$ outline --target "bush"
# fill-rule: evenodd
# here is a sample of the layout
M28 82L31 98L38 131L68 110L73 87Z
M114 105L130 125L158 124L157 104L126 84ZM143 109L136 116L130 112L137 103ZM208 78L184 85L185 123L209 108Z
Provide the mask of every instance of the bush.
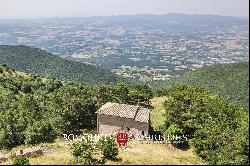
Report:
M30 165L29 162L29 160L27 158L19 156L15 157L11 160L13 160L13 165Z
M101 139L99 143L100 148L102 152L103 156L104 159L115 160L117 158L118 152L118 146L113 138L108 137L105 141L105 139Z
M74 143L71 148L73 157L74 157L76 165L77 164L81 164L88 165L92 164L93 160L94 161L92 156L93 150L93 148L90 142L86 141L85 141L78 143Z

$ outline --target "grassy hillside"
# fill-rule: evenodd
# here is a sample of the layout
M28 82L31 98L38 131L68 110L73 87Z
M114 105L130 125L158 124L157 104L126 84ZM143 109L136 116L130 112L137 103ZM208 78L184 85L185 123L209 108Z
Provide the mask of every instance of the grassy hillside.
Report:
M62 79L79 81L83 81L91 83L113 83L118 81L118 77L108 70L95 66L73 61L63 59L59 57L40 49L26 46L16 46L0 45L0 64L7 64L8 66L17 70L38 74L42 76L47 76Z
M105 165L160 165L200 165L204 163L194 154L193 149L189 149L185 151L179 150L174 149L168 146L165 146L161 144L142 144L137 141L132 141L128 143L129 147L124 150L119 150L118 161L106 161ZM33 165L74 165L73 158L70 151L70 148L64 140L57 140L55 143L49 144L48 143L40 144L37 146L45 147L51 150L53 152L50 154L45 154L37 157L33 157L29 158L30 164ZM9 160L5 162L0 163L0 165L11 165L13 161ZM11 150L15 152L21 149L25 148L25 146L21 146Z
M175 149L171 146L160 144L142 144L135 140L128 143L128 148L124 150L119 150L118 161L108 161L104 164L111 165L154 165L152 164L161 165L197 165L204 164L204 162L194 153L193 149L189 149L185 150ZM70 152L70 148L65 141L61 139L57 139L54 143L50 144L51 143L44 143L35 146L39 146L49 148L54 153L50 154L46 154L41 156L29 158L30 164L33 165L39 165L43 164L48 165L70 165L74 164L73 161L73 157ZM157 129L157 126L162 123L164 119L162 117L164 111L163 104L164 100L165 102L165 97L161 97L159 98L155 98L151 100L152 104L154 108L152 112L152 123L154 128ZM19 149L23 149L28 146L22 145L12 149L9 153L18 151ZM0 164L7 165L13 164L11 160L5 162Z
M155 130L160 131L160 127L164 124L165 119L164 115L165 113L165 109L163 103L165 102L166 98L167 97L156 97L152 99L151 98L151 102L154 108L154 111L152 111L151 116L151 124L154 129Z
M195 85L199 85L206 88L211 91L224 98L225 100L247 106L249 99L249 63L238 63L236 64L226 64L207 66L194 71L190 71L179 77L168 81L163 83L161 81L160 86L167 88L174 84L179 83L191 86Z

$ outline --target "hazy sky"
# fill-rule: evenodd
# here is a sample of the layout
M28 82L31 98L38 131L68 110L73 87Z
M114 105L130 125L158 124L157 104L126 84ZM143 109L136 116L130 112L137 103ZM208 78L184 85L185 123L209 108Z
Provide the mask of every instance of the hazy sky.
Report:
M182 13L193 14L213 14L234 16L249 17L249 0L0 0L0 18L26 18L61 17L74 17L91 16L114 15L152 14Z

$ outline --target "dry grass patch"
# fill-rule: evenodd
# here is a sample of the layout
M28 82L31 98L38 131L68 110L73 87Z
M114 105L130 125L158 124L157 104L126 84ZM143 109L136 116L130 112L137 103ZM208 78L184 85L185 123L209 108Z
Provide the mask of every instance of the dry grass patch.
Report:
M30 162L31 165L68 165L73 164L73 158L70 152L69 146L67 146L63 140L58 139L58 140L55 141L55 143L44 143L36 145L37 146L45 147L51 149L53 152L50 154L45 154L35 157L30 157L28 158ZM20 149L24 149L32 146L22 145L12 149L11 151L8 151L9 154L12 153L19 151ZM12 165L12 161L10 158L9 160L3 163L0 163L0 165Z
M151 113L151 124L154 129L158 131L160 130L160 126L162 126L164 122L164 116L165 110L163 104L166 98L167 97L156 97L152 99L151 102L154 108L154 109Z
M39 157L33 158L29 158L30 162L30 164L35 165L69 165L73 164L73 158L69 151L67 150L68 151L58 153L58 152L51 154L47 154Z
M138 141L135 140L128 143L129 146L130 147L124 150L120 150L118 158L122 158L122 161L118 162L108 161L106 164L137 164L143 165L148 164L169 165L176 164L180 165L193 164L202 164L201 160L195 155L191 149L190 149L186 151L178 150L174 150L167 146L168 145L158 144L142 144Z

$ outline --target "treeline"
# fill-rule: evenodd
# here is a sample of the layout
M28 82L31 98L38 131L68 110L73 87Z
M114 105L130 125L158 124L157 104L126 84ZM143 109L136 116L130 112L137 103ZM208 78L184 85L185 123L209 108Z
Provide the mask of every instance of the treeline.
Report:
M249 99L249 64L246 62L242 63L230 64L220 64L216 65L208 66L192 71L186 73L177 78L172 79L167 81L156 81L152 83L153 87L159 88L155 93L160 96L162 95L166 95L167 93L166 89L171 88L174 84L179 83L190 86L201 86L206 88L210 91L220 96L227 101L239 104L248 107Z
M35 144L43 142L51 142L57 137L64 133L70 133L79 131L80 129L96 127L96 117L95 113L99 107L109 101L114 102L130 104L138 104L145 107L150 107L150 100L153 96L152 91L148 85L144 84L132 86L128 86L122 83L119 83L115 85L92 85L75 82L65 81L61 81L56 79L46 78L35 75L31 75L21 72L16 71L5 65L0 65L0 144L0 148L11 148L17 145L24 144Z
M164 106L166 111L165 116L165 123L162 127L161 131L166 135L183 135L188 137L188 145L192 146L200 157L209 164L214 165L221 165L234 164L249 165L249 114L248 109L238 105L228 103L221 98L200 87L190 87L177 84L169 90ZM182 144L176 144L179 146L184 146L186 142Z

